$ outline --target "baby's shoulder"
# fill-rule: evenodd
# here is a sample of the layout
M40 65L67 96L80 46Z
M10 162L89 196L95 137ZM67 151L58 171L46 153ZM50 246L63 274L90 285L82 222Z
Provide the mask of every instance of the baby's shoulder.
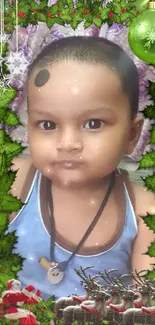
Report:
M22 197L22 192L25 185L26 181L28 177L28 174L31 168L32 164L31 157L28 155L22 155L24 156L16 157L12 160L12 164L11 169L13 171L17 171L16 179L15 180L9 192L11 194L16 197L20 199L24 202L25 197ZM15 217L17 213L18 212L14 212L9 215L9 221L11 222Z
M123 170L121 170L121 174L126 185L129 193L130 198L134 208L136 216L144 216L148 214L146 213L151 213L149 214L155 213L155 193L154 193L151 191L146 189L144 186L131 181L129 177L129 173Z
M143 186L135 183L131 183L131 187L132 186L135 198L136 214L139 215L145 215L148 213L153 214L151 213L155 212L155 193L151 192L153 191L148 190Z
M22 155L24 156L16 157L12 160L12 164L11 169L13 171L17 171L16 179L15 180L10 191L11 194L16 197L21 198L21 193L25 182L29 171L31 166L32 166L32 161L30 156L28 155Z

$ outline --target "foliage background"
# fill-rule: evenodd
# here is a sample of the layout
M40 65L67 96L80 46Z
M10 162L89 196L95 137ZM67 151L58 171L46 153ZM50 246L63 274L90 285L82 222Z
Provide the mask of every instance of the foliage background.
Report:
M13 250L18 239L15 233L7 233L8 225L8 215L13 212L18 211L24 204L17 198L12 196L9 192L14 181L17 173L10 170L12 163L12 159L23 152L24 148L22 142L12 140L10 134L10 130L14 130L22 125L18 114L11 108L10 104L19 96L21 89L19 85L15 88L16 82L18 85L18 79L14 81L11 85L6 82L11 73L5 61L5 57L7 57L10 50L8 46L9 42L5 39L3 43L2 52L3 61L1 66L0 83L0 294L5 290L7 281L13 278L17 278L18 272L22 269L23 258L17 254L14 254ZM25 29L43 22L50 29L57 24L61 26L71 26L75 32L79 25L83 22L85 30L93 25L100 29L106 24L112 27L114 23L128 27L132 22L141 12L137 11L134 0L124 1L126 0L114 0L103 5L103 0L98 0L94 1L90 0L77 0L75 6L75 1L69 0L61 0L50 3L46 0L38 1L30 0L26 1L22 0L18 0L18 14L16 10L17 1L5 1L4 32L12 37L15 30L18 17L18 25ZM155 150L152 149L155 144L155 126L152 122L148 143L151 147L150 151L143 154L139 164L139 169L151 168L155 168ZM149 80L148 85L148 90L151 100L151 104L146 107L143 113L146 118L155 121L155 83ZM155 192L155 172L144 179L145 186L150 190ZM142 217L147 226L155 232L155 215L149 215ZM46 324L47 319L52 318L49 310L49 306L47 302L47 315L43 317L42 309L35 310L41 323ZM146 254L155 257L155 242L152 242L148 248ZM155 270L148 272L147 277L155 278ZM37 308L44 308L44 306L39 307Z

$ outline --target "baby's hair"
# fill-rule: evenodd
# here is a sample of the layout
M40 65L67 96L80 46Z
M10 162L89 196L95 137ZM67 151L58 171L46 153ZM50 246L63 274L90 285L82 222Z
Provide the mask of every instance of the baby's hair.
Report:
M139 79L138 72L136 66L133 61L121 47L114 43L104 38L96 37L76 36L64 38L54 41L44 48L42 51L35 59L29 67L28 74L28 80L32 72L37 68L45 68L48 64L65 60L74 60L80 62L84 62L96 65L97 64L101 64L109 66L113 71L117 73L120 79L122 87L122 91L127 95L131 109L131 118L135 117L138 111L139 93Z

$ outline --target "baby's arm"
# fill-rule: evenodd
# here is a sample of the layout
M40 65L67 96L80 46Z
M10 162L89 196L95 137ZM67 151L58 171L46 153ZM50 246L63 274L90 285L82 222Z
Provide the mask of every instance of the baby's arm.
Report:
M151 215L155 214L155 194L149 191L146 191L143 186L138 185L132 183L132 186L135 197L135 210L137 218L138 228L138 234L133 244L132 257L132 269L134 273L135 270L145 269L152 270L154 266L150 264L155 264L155 258L147 255L142 255L147 252L148 248L150 245L155 239L155 235L146 225L143 220L140 216L146 216L148 212Z
M17 197L23 201L21 196L23 187L26 181L29 169L30 169L31 163L31 157L28 155L22 155L24 156L16 157L12 160L12 164L13 164L11 168L12 171L17 171L16 179L15 180L9 192L11 194L16 197ZM13 213L9 215L9 221L12 221L16 215L17 213L18 212L13 212Z

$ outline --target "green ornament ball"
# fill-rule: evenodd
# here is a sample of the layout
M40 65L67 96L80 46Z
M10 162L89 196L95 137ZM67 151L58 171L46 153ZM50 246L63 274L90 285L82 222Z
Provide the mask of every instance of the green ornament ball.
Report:
M128 39L129 45L133 53L140 59L147 63L155 65L155 9L149 9L144 12L138 17L136 19L131 25L129 31L128 35Z

